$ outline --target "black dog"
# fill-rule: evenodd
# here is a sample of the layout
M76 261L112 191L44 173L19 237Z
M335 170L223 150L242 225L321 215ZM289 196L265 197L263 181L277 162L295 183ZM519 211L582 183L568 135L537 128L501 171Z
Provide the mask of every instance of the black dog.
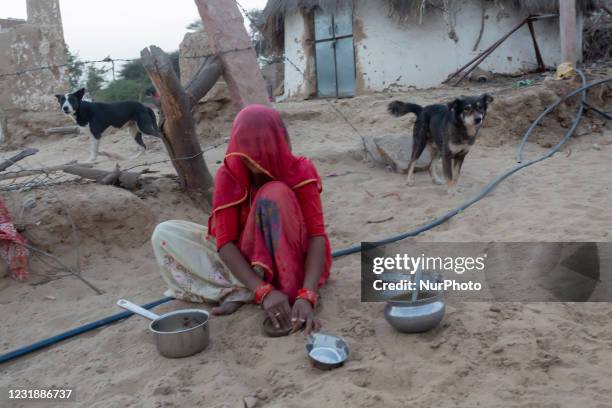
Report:
M443 172L449 188L455 188L464 159L472 146L475 142L477 134L485 118L488 105L494 100L490 95L485 94L477 97L461 97L448 104L436 104L424 107L416 104L394 101L389 104L388 111L393 115L399 117L409 113L415 113L417 118L413 131L413 148L408 170L408 185L412 185L414 181L413 174L416 163L426 146L430 149L431 159L429 166L429 172L435 184L442 184L443 182L436 173L435 162L441 155L443 166Z
M142 134L158 137L162 137L156 122L155 114L151 109L140 103L131 101L112 103L94 103L83 100L85 89L83 88L71 94L55 95L64 113L71 116L80 127L89 129L91 138L91 148L88 162L93 162L97 159L99 143L103 133L110 126L117 128L127 126L138 146L138 152L131 158L133 159L139 156L145 151L146 147L142 139Z

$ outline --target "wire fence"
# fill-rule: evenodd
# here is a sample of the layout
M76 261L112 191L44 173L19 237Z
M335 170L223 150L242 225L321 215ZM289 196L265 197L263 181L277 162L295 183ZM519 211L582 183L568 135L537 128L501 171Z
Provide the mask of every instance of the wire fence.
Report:
M19 191L27 191L39 187L46 187L63 183L69 180L67 173L54 171L52 170L48 171L43 168L36 168L25 166L20 163L14 163L12 164L20 170L16 171L6 172L1 173L2 179L0 182L0 192ZM24 177L24 174L30 174Z
M42 172L29 177L24 181L1 184L0 191L13 191L18 190L23 191L37 187L59 184L70 179L63 172L54 172L46 173ZM109 56L103 59L74 62L74 64L60 64L37 67L8 73L0 73L0 79L28 74L45 70L56 70L60 68L70 68L71 66L104 63L113 64L119 62L131 62L140 61L140 58L113 58ZM123 170L126 171L136 168L183 160L190 160L209 151L224 145L227 141L207 147L193 157L174 158L138 164ZM330 107L350 128L353 133L360 138L364 151L367 155L366 139L341 110L328 99L323 99ZM205 59L215 56L254 49L254 44L247 47L229 49L218 52L197 55L179 56L180 59ZM308 75L291 59L285 55L280 58L298 72L313 90L317 87L315 81ZM244 17L248 19L252 26L259 34L264 35L260 28L260 24L252 19L244 6L239 1L234 0ZM20 171L15 172L16 180L23 171L34 170L20 167ZM115 162L117 161L112 159L96 162L100 164Z
M75 66L80 66L103 63L113 64L119 62L136 62L141 60L141 58L121 59L123 58L111 58L110 56L103 59L95 60L77 61L73 63L54 64L37 67L6 73L0 73L0 79L8 77L19 76L45 70L55 71L61 68L69 68ZM199 55L179 56L178 59L204 59L215 56L252 49L254 49L253 44L252 46L241 48L236 48L225 50L218 52Z
M4 172L0 174L0 192L18 191L23 192L39 187L46 187L76 180L78 176L67 174L62 171L62 167L79 164L75 161L55 168L35 167L25 166L19 163L12 164L20 169L18 171ZM191 156L171 158L153 161L146 161L120 170L126 172L138 168L173 162L191 160L210 151L225 145L228 141L224 140L203 149L199 152ZM118 159L110 159L106 160L97 161L96 165L112 163L116 163ZM17 182L19 180L26 180Z

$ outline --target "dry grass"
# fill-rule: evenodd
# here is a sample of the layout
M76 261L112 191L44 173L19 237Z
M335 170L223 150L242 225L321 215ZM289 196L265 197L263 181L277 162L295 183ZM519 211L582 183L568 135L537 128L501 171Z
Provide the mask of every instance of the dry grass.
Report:
M585 62L592 62L600 60L608 60L612 59L612 15L603 12L592 15L589 19L585 21L583 36L583 57Z

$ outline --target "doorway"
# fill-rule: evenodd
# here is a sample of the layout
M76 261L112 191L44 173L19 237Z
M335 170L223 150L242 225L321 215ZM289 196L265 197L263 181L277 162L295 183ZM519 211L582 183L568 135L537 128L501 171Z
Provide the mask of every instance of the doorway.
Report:
M351 2L333 13L324 11L319 8L314 11L315 59L317 85L317 96L330 98L337 97L350 97L355 95L356 74L355 65L355 57L353 39L353 11Z

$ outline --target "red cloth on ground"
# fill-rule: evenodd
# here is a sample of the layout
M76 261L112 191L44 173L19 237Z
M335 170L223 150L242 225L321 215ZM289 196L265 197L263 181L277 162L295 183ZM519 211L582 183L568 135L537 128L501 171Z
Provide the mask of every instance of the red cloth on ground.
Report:
M303 283L305 257L308 247L308 237L324 235L326 243L326 261L320 284L327 280L331 266L331 250L325 230L320 195L322 190L321 181L314 165L307 158L293 155L279 114L273 109L258 105L252 105L240 111L234 122L229 144L224 161L215 178L213 201L213 211L209 219L209 234L217 239L218 248L230 241L236 242L242 253L252 265L260 265L267 271L266 278L292 299ZM251 173L242 160L247 160L271 179L281 183L285 188L278 187L278 183L268 183L255 192L251 185ZM270 208L268 218L277 217L277 222L264 227L256 215L263 207ZM277 235L277 240L263 239L270 234ZM289 264L291 259L295 259L295 264Z
M13 223L12 218L4 202L0 197L0 255L7 263L9 267L9 276L18 280L25 280L28 276L27 268L29 251L21 244L25 244L26 240L18 233Z

